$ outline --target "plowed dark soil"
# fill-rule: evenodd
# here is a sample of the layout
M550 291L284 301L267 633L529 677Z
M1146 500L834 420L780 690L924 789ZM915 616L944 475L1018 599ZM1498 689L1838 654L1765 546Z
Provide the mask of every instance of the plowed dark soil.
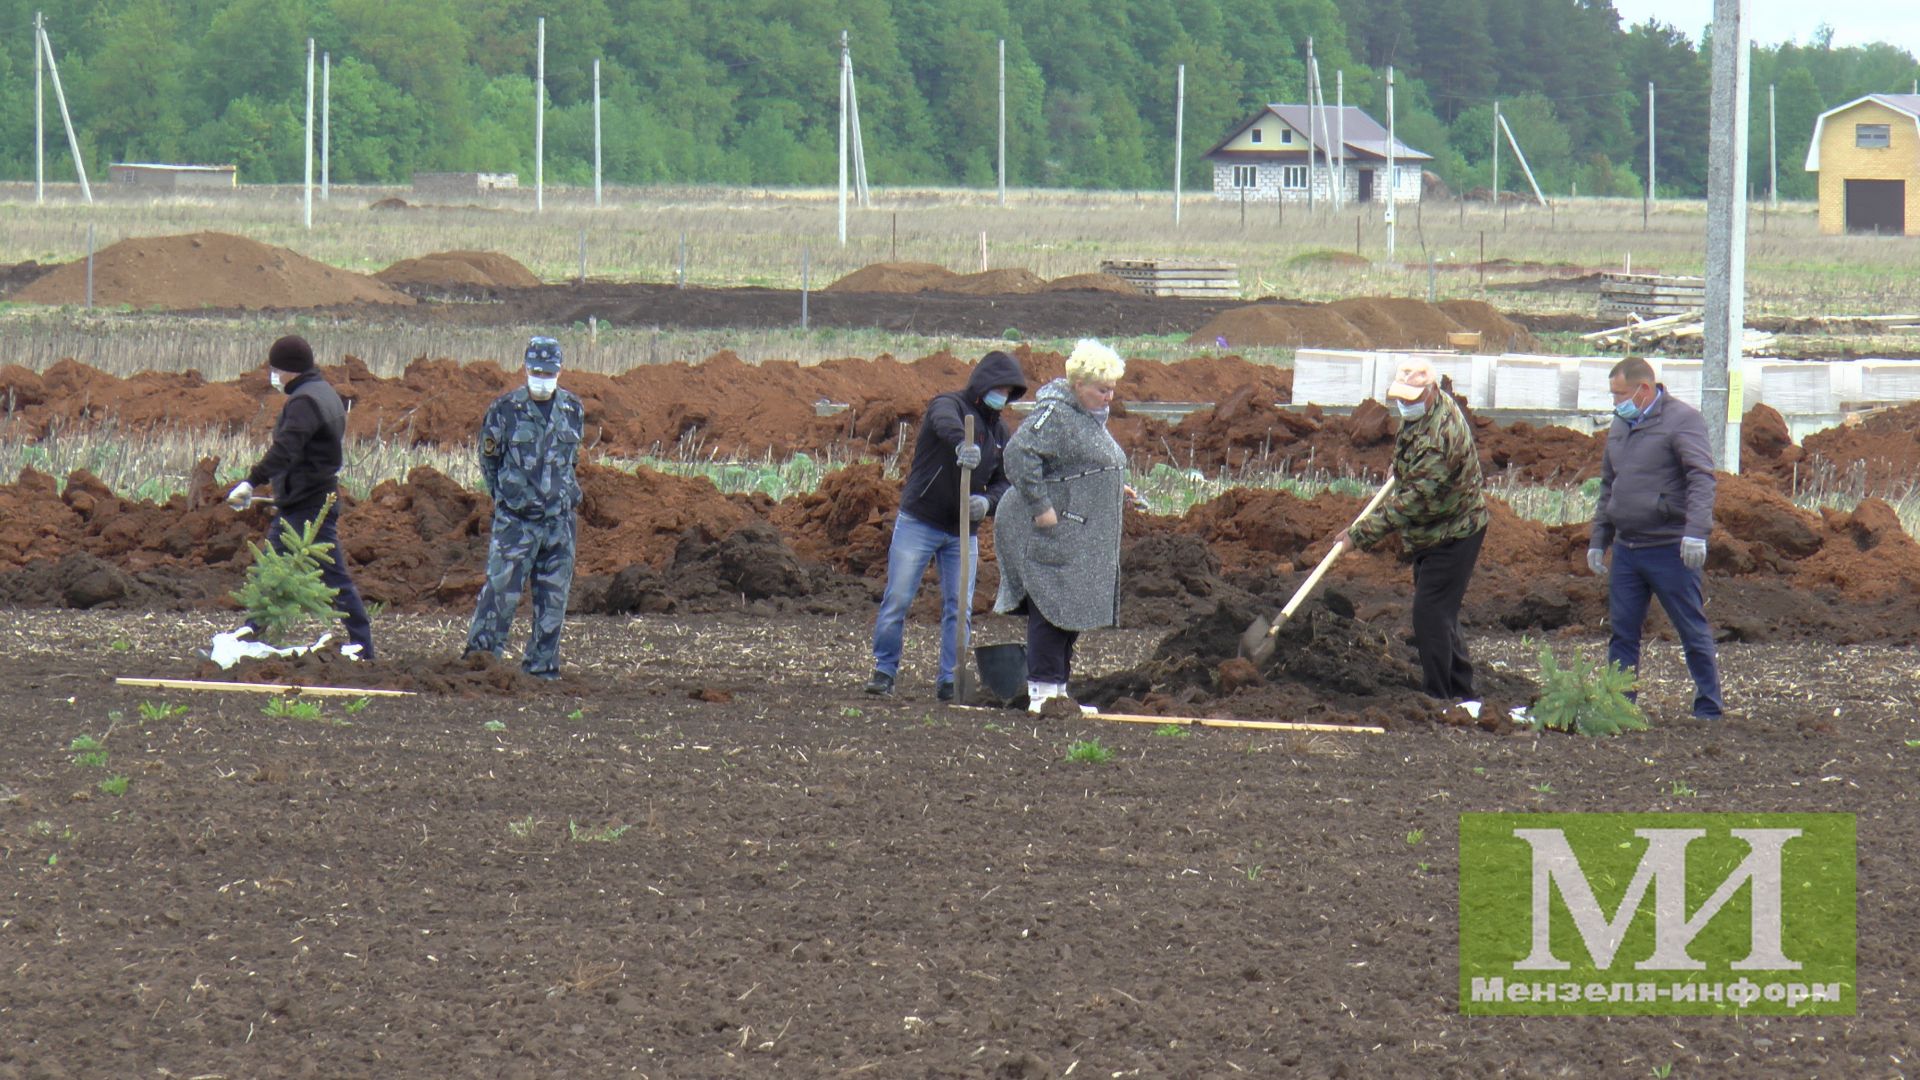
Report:
M1684 676L1664 652L1648 658L1653 732L1606 741L1449 730L1342 736L1200 731L1171 739L1139 726L949 709L930 701L931 635L915 627L899 699L863 696L865 620L585 618L568 625L566 680L539 693L326 700L313 718L262 715L264 695L118 689L111 674L181 674L214 624L191 618L11 613L0 642L9 692L0 696L0 956L0 1074L11 1077L798 1076L946 1077L1549 1076L1861 1076L1897 1074L1917 1050L1904 1005L1920 991L1912 949L1917 808L1908 759L1914 701L1904 653L1824 646L1731 646L1723 656L1738 720L1711 726L1682 721ZM1858 813L1859 1016L1827 1018L1561 1018L1467 1023L1457 1004L1457 817L1462 811L1754 811ZM387 616L376 625L393 663L442 664L464 631L447 620ZM1079 663L1091 675L1141 662L1157 633L1090 634ZM1527 664L1531 645L1476 636L1487 663ZM1066 744L1093 738L1115 751L1103 767L1066 761ZM75 763L71 742L103 736L105 767Z

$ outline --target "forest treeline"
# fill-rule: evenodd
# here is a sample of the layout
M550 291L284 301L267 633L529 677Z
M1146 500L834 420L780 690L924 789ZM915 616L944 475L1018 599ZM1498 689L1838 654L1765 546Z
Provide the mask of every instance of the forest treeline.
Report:
M1637 196L1644 188L1648 83L1655 85L1659 193L1699 196L1706 180L1709 56L1684 27L1624 24L1606 0L573 0L0 0L0 177L32 178L33 10L44 6L62 80L91 175L117 160L238 164L242 182L297 182L302 172L306 38L331 55L332 177L343 182L404 182L416 168L532 172L536 16L548 17L546 175L554 183L592 180L592 61L602 61L604 166L609 182L820 185L835 178L840 31L849 29L872 183L989 186L995 178L997 41L1006 40L1009 182L1016 186L1152 189L1172 186L1176 65L1186 64L1185 167L1189 186L1210 183L1202 153L1264 102L1304 101L1310 37L1332 102L1336 72L1344 72L1347 100L1384 116L1385 71L1396 68L1396 111L1402 140L1435 156L1434 171L1457 190L1488 184L1496 99L1547 192ZM1815 116L1867 92L1906 92L1920 74L1914 55L1889 45L1835 48L1824 31L1809 41L1755 48L1750 179L1759 193L1767 183L1768 86L1776 91L1781 195L1809 196L1813 179L1801 168ZM47 93L49 176L65 180L72 170L50 84ZM1525 186L1509 166L1502 187Z

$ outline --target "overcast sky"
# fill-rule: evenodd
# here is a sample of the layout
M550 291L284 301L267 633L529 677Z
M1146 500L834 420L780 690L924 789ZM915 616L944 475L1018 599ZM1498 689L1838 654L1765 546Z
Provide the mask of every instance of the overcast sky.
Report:
M1822 21L1833 27L1835 45L1862 45L1876 40L1894 44L1920 57L1920 3L1913 0L1824 0L1820 3L1802 3L1795 0L1748 0L1749 36L1755 42L1769 45L1790 39L1806 44ZM1701 32L1712 20L1713 0L1613 0L1624 27L1644 22L1650 17L1675 26L1697 42Z

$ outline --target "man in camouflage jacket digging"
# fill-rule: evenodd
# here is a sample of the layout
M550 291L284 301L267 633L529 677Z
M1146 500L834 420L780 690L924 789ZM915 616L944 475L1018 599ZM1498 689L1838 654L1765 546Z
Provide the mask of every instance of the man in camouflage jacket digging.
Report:
M500 654L516 608L531 576L533 621L522 667L529 675L548 680L559 678L559 641L564 621L575 560L576 512L583 496L575 472L584 422L581 400L556 384L563 360L556 340L535 336L525 352L527 384L501 396L490 407L480 430L480 466L495 507L486 575L466 645L467 653Z
M1451 395L1442 390L1430 361L1415 358L1402 363L1387 394L1402 420L1393 458L1394 492L1379 508L1336 538L1366 550L1392 532L1399 532L1412 560L1415 586L1411 618L1426 694L1444 700L1474 699L1473 672L1459 622L1459 611L1489 524L1480 460L1467 419Z

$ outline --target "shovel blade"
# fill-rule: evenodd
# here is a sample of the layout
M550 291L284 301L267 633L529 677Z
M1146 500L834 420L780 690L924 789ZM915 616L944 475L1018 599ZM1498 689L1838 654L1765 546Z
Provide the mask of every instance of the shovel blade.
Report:
M1239 641L1239 656L1261 667L1271 658L1276 646L1276 638L1273 632L1273 625L1267 618L1256 618L1243 632Z

